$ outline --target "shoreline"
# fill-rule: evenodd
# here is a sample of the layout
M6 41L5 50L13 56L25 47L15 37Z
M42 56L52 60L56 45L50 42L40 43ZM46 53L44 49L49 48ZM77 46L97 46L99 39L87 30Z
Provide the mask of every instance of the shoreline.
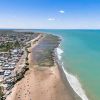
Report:
M23 78L17 83L15 85L13 89L13 91L8 97L6 100L19 100L18 98L21 98L25 100L30 99L31 96L31 98L34 98L36 100L81 100L79 96L76 94L75 93L72 89L72 88L69 83L62 68L62 66L60 66L59 61L57 56L59 56L55 54L55 49L59 47L58 46L53 49L54 57L54 65L50 67L48 66L41 67L37 66L34 62L36 59L32 57L34 56L33 51L35 47L38 47L36 46L42 43L40 42L44 42L40 40L34 44L33 43L29 49L28 59L29 65L29 70L25 73L24 78ZM27 91L29 95L31 95L30 97L27 94L25 91ZM32 44L32 41L31 42ZM53 58L53 55L52 56ZM20 94L20 97L19 96ZM13 96L13 99L12 98Z
M69 83L69 85L72 90L71 90L78 100L89 100L83 88L82 88L81 84L78 79L75 76L71 74L66 71L65 68L63 67L63 62L61 60L62 57L61 57L63 52L64 52L60 49L60 47L56 48L55 52L56 58L55 58L58 65L59 70L61 71L62 76L64 78L65 84L67 82ZM58 51L57 49L59 49ZM61 51L60 51L61 50ZM59 52L59 53L58 52Z
M76 93L70 84L65 73L63 69L63 67L61 63L62 63L60 59L62 58L59 59L58 55L59 56L58 52L57 54L57 49L60 47L56 47L58 48L55 48L55 61L57 64L58 68L60 72L61 78L62 76L62 81L64 82L65 86L69 88L69 90L75 98L75 100L82 100L80 96Z

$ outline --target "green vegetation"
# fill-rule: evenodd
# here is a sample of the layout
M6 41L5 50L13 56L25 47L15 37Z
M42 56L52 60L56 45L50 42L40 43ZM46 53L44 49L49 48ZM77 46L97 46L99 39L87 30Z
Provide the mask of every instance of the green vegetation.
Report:
M17 41L15 41L14 46L15 47L20 47L20 43Z
M5 42L7 43L2 43L0 46L0 51L2 52L6 52L13 48L13 43L11 42Z
M0 46L0 52L7 52L11 49L20 47L20 45L18 41L14 41L16 42L10 42L2 43Z

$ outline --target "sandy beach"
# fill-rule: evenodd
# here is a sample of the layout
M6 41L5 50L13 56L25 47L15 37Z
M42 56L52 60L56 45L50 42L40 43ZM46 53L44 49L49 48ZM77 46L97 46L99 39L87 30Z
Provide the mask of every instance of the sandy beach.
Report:
M64 79L61 74L62 73L58 67L59 66L55 63L54 62L54 66L50 67L48 66L44 67L40 67L35 64L34 61L34 54L33 56L34 49L36 45L32 45L32 47L28 50L32 53L29 53L28 58L29 66L29 70L25 73L25 77L21 80L15 84L14 88L12 89L12 93L5 99L8 100L79 100L78 98L76 99L76 97L74 93L70 87L68 82L66 82L66 85ZM42 41L38 41L37 44L37 46L39 42L40 42Z

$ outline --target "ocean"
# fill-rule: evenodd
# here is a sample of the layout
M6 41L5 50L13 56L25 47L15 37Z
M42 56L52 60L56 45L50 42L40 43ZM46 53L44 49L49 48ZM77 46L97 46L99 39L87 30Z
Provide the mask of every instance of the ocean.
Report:
M77 93L84 99L82 100L100 100L100 30L63 30L51 29L53 30L47 29L42 29L38 30L33 30L31 31L43 32L57 35L61 37L62 39L62 41L60 47L61 48L63 52L62 55L62 59L64 70L66 70L66 74L68 79L69 79L70 84L72 84L72 86ZM68 75L70 75L69 78L68 77ZM88 96L88 99L87 98Z

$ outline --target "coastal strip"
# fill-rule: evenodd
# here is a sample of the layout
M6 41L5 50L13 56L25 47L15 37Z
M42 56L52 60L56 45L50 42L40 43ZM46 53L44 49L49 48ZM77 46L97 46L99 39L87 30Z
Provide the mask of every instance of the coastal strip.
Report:
M6 100L21 100L19 99L26 100L81 100L81 98L75 93L67 80L63 70L58 61L57 55L55 53L55 49L58 48L59 45L61 40L60 39L59 37L49 34L45 34L41 33L42 35L29 42L27 42L27 49L24 50L28 52L26 55L27 55L26 60L28 61L24 63L28 66L24 67L28 69L29 70L26 70L23 77L18 81L17 81L12 89L10 94L8 94L7 98L6 96ZM17 68L15 72L19 70L19 68ZM22 70L19 71L22 72ZM22 76L22 74L19 75Z
M58 66L61 66L57 68L61 69L59 70L62 71L62 77L65 77L64 81L66 79L67 82L68 80L69 84L75 93L73 93L77 95L76 96L77 100L80 99L78 100L82 99L80 100L89 100L85 93L85 92L82 87L79 81L76 77L71 74L70 74L65 70L62 60L62 54L63 52L60 48L61 47L56 48L55 53L57 56L56 60L57 59ZM79 97L80 97L81 98L79 98Z

